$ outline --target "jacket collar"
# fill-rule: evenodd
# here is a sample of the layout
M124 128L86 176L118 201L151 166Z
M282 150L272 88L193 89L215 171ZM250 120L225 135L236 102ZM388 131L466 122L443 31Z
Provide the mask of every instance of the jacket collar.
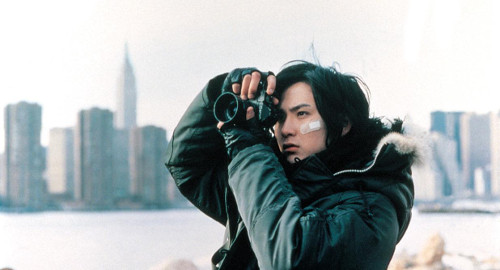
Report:
M423 164L424 156L424 148L421 141L420 141L414 137L409 136L396 132L390 132L380 140L373 153L373 160L361 168L350 168L333 173L333 176L349 173L365 173L373 169L380 169L388 166L393 167L395 162L399 163L404 162L409 166L415 165L417 166Z
M363 165L353 165L353 167L344 169L336 172L331 172L328 168L317 155L313 155L299 162L299 164L289 165L295 167L290 175L291 179L301 179L311 181L326 180L336 176L353 173L356 174L362 174L374 170L380 171L384 169L387 170L395 169L394 166L406 166L408 167L413 165L418 166L424 163L424 147L422 142L415 137L410 136L395 132L390 132L382 138L373 152L372 159ZM309 178L310 174L319 175L325 175L326 177L319 177Z

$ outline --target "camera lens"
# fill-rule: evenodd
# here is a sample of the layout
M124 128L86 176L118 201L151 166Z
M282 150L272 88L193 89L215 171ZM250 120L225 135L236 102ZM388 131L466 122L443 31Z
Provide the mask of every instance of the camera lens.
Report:
M227 92L220 95L217 99L214 104L214 115L217 120L224 123L228 123L235 122L239 121L243 114L244 109L243 103L234 93Z

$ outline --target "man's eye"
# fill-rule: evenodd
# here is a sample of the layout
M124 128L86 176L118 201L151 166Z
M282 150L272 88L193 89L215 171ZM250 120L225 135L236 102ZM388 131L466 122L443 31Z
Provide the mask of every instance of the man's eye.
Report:
M298 113L297 111L297 116L300 116L298 117L303 116L304 116L308 114L306 111L299 111Z

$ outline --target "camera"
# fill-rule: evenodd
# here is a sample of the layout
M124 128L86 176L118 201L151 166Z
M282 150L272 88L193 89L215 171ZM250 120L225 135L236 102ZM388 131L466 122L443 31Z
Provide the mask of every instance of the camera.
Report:
M253 106L259 127L264 128L271 128L276 123L278 114L277 106L273 104L272 97L266 94L264 86L262 82L260 82L258 88L255 99L243 100L238 96L231 92L223 92L215 101L213 110L215 118L219 121L225 124L242 124L246 122L246 113L248 106Z

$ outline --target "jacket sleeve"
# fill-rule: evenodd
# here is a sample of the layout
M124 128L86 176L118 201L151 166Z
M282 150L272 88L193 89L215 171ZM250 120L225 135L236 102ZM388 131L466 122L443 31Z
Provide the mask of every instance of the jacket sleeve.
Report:
M366 194L369 203L378 206L371 209L373 217L363 216L363 204L358 191L348 192L337 202L314 207L302 208L300 199L293 191L280 164L270 148L262 145L256 145L241 151L229 165L229 184L235 197L239 212L246 227L252 248L262 269L386 269L394 251L396 243L398 228L395 211L389 200L375 193Z
M194 99L182 117L175 129L167 149L165 164L173 177L181 193L200 210L220 223L225 224L227 217L225 213L224 199L227 183L227 166L228 162L224 142L216 127L217 122L213 115L213 103L220 93L223 81L227 74L222 74L212 79Z

